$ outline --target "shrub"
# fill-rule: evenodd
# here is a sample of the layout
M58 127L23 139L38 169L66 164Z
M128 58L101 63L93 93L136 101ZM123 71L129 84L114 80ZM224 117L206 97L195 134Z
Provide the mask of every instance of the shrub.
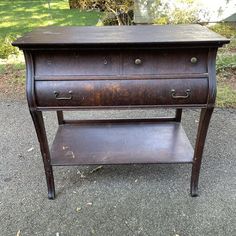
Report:
M106 12L102 20L103 25L129 25L133 23L133 10L134 0L82 0L69 0L70 9L71 8L78 8L82 10L86 10L99 9L100 11L104 11Z
M226 54L220 54L217 56L216 67L217 73L227 73L227 71L236 71L236 55Z
M159 0L157 0L153 5L151 10L151 14L155 24L183 24L196 23L200 22L200 18L204 17L204 18L206 22L209 16L209 12L200 5L196 1L192 0L181 0L174 2L176 3L171 4L167 2L164 4Z
M15 47L14 48L11 44L13 40L14 42L15 38L16 37L14 37L10 35L11 36L7 36L4 38L0 39L0 58L3 59L7 59L9 56L13 54L17 55L19 54L19 50Z
M104 6L105 2L105 0L69 0L69 5L71 9L74 8L80 9L83 10L100 9L98 10L103 11L105 10Z
M218 33L226 37L231 38L232 36L236 36L236 29L231 25L227 23L220 23L216 24L210 27L210 29L211 29L217 33Z
M134 15L133 10L131 10L126 13L126 12L119 13L119 22L116 14L110 12L106 12L103 17L102 20L103 25L129 25L133 24L133 19Z

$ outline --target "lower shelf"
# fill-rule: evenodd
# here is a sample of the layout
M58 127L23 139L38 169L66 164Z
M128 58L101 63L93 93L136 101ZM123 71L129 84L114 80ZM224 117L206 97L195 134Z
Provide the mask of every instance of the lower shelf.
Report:
M174 122L165 122L161 123L151 122L137 122L128 121L120 122L112 121L107 121L90 123L71 124L60 125L51 149L51 165L58 165L107 164L153 163L191 163L193 158L193 149L180 123Z

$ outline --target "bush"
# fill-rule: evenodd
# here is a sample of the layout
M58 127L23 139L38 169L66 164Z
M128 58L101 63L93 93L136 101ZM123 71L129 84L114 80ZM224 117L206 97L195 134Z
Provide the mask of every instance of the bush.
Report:
M7 59L10 55L14 54L17 55L19 54L19 50L15 47L14 48L11 44L13 40L14 41L16 38L12 36L6 36L5 38L1 39L0 40L0 58L3 59Z
M220 54L217 56L216 67L217 73L227 73L227 71L236 71L236 55L226 54Z
M104 11L106 12L102 20L102 24L105 25L131 25L133 22L133 10L134 0L81 0L69 0L70 9L71 8L78 8L82 10L90 10L99 9L100 11Z
M102 20L103 25L119 25L120 23L117 18L117 17L114 13L106 12L103 17ZM129 25L133 24L133 19L134 15L133 10L131 10L126 13L127 12L123 12L119 14L119 18L122 23L120 24L125 25Z
M69 0L69 5L71 9L75 8L78 9L85 10L100 9L98 10L103 11L105 10L104 6L105 2L105 0Z
M203 16L206 22L209 16L209 12L200 5L199 5L193 0L178 0L180 1L176 1L174 5L169 4L168 2L164 4L160 1L156 1L156 4L153 5L151 11L151 16L154 20L153 21L154 24L183 24L196 23L200 22L200 18Z
M221 35L226 36L224 37L230 38L234 36L236 36L236 29L231 25L227 23L219 23L217 24L216 24L210 27L210 29Z

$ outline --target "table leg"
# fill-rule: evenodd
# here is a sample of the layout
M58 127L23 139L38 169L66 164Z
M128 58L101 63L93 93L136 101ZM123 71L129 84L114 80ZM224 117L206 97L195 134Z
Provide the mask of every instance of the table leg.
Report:
M213 110L215 108L204 108L202 109L201 110L200 119L199 123L197 136L194 153L192 168L191 185L191 196L193 197L198 196L198 186L199 176L201 165L203 151L206 137L208 128Z
M64 120L63 111L57 111L58 124L60 124L58 125L64 124Z
M182 109L176 109L175 116L175 121L177 122L181 122L182 113Z
M34 124L36 131L39 143L40 143L40 148L43 160L46 178L48 190L48 198L50 199L54 199L55 197L55 190L53 172L52 167L50 163L50 154L48 144L44 122L43 118L42 113L41 111L30 111Z

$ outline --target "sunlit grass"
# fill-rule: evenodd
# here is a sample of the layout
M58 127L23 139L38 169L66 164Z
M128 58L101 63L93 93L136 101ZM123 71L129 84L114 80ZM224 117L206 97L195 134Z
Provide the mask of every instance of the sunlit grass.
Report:
M236 107L236 91L234 89L227 85L222 83L219 83L217 87L217 96L216 103L217 107Z
M10 34L13 35L21 35L31 30L36 27L51 25L64 25L62 26L78 25L82 26L87 25L96 25L97 22L101 15L101 13L94 11L80 11L76 9L71 10L69 9L68 0L53 0L50 5L50 10L47 1L22 1L18 0L10 1L0 0L0 37L4 37Z

